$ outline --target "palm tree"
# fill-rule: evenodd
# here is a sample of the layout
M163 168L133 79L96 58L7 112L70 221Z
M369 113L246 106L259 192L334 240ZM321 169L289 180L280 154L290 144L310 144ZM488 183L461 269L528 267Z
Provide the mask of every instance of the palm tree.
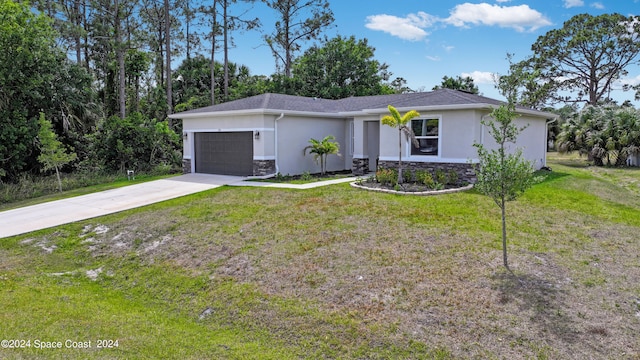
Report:
M421 116L418 112L414 110L409 111L403 117L395 107L388 105L388 109L391 115L387 115L382 118L382 124L387 125L394 128L398 128L399 132L399 150L398 173L398 182L400 185L403 181L402 172L402 133L404 132L408 139L410 138L416 147L420 146L411 128L407 125L412 119Z
M328 155L335 154L339 156L339 144L332 141L336 139L333 135L329 135L321 140L311 139L308 141L312 144L303 149L303 153L305 156L308 149L310 154L311 153L315 154L314 159L317 163L319 159L321 167L321 175L324 175L326 172L326 158Z

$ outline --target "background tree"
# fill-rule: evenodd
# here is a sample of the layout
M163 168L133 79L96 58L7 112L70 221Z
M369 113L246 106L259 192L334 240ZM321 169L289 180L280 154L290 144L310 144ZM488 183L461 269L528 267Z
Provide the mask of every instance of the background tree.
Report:
M407 80L401 77L397 77L387 85L389 89L391 89L393 93L400 94L417 92L407 86Z
M230 34L231 31L240 30L251 30L260 27L260 22L259 18L249 19L244 18L245 12L239 15L233 15L229 13L229 6L238 2L238 0L221 0L221 4L223 13L223 21L222 25L223 31L224 70L224 79L223 86L224 102L229 100L230 73L228 52L233 43L233 39ZM255 3L256 0L243 0L244 3Z
M479 94L479 90L477 86L474 82L473 78L468 76L464 78L458 75L455 78L446 76L443 77L441 85L437 85L433 87L433 90L444 89L448 89L459 90L469 92L475 94Z
M319 161L321 168L321 175L324 175L326 172L326 159L328 155L332 155L334 154L339 155L339 144L335 142L335 137L332 135L328 135L321 140L311 139L308 141L312 144L303 149L303 154L307 154L307 150L314 155L314 159L318 162Z
M110 171L117 171L121 173L128 169L135 169L139 171L149 171L159 166L176 168L180 166L180 155L176 150L180 141L180 137L168 127L168 123L164 121L159 122L154 119L150 119L139 113L133 113L123 119L114 116L99 123L97 131L90 135L91 145L91 162L97 164L103 169Z
M15 3L9 0L0 0L0 69L0 181L7 178L13 179L24 169L37 168L37 152L33 141L38 132L38 118L41 111L55 121L55 126L60 132L77 119L80 123L86 119L83 111L90 112L89 107L91 100L91 80L81 68L70 63L56 45L56 34L51 25L51 21L44 15L36 15L24 3ZM81 93L76 86L86 86Z
M640 154L640 111L630 107L620 107L614 106L600 107L588 106L567 120L562 126L557 138L557 147L559 152L568 153L576 151L583 155L588 155L589 160L599 166L605 165L622 166L626 165L628 156Z
M548 134L547 132L548 146L548 150L557 150L556 143L558 136L562 129L562 126L571 118L575 115L577 111L577 107L575 103L570 105L565 105L560 108L554 108L548 107L541 110L553 113L558 115L556 121L549 123L547 126Z
M174 76L180 80L175 82L174 95L176 102L175 111L184 111L209 105L211 100L210 68L209 59L199 54L189 59L185 59L175 71ZM233 100L253 95L261 94L267 92L273 92L269 86L270 83L266 77L252 76L248 67L234 62L228 62L229 90L229 95L228 100ZM223 64L219 62L215 62L215 84L222 84L224 80ZM215 103L219 103L224 102L224 94L217 92L215 95Z
M409 111L402 116L395 107L388 105L388 109L391 115L387 115L382 118L382 124L387 125L394 128L398 128L399 134L399 149L398 172L398 183L403 184L402 165L402 135L404 132L407 137L412 139L414 146L418 147L419 145L412 130L408 125L412 119L421 116L418 112L414 110Z
M264 38L267 44L271 49L276 59L276 69L281 62L283 66L282 72L286 77L292 77L292 66L295 53L301 49L303 41L309 41L317 39L325 28L329 26L334 20L333 12L330 9L328 0L264 0L266 4L276 12L278 19L275 24L275 31L270 35L266 35Z
M132 0L117 0L113 1L101 0L95 0L91 2L92 8L89 26L90 48L90 56L89 61L94 65L93 69L95 76L99 79L100 93L108 115L118 114L121 118L125 117L127 112L126 101L126 55L128 50L133 47L132 43L135 39L132 33L138 28L137 17L133 15L137 4Z
M77 155L73 152L68 152L65 146L58 140L57 135L53 132L51 123L45 117L44 113L40 113L39 122L39 129L37 138L38 146L40 153L38 160L42 165L42 170L44 171L55 170L59 191L62 192L62 184L60 174L61 167L77 159Z
M609 95L615 81L627 74L626 68L637 59L640 49L640 16L625 16L618 14L605 14L597 16L586 14L579 14L565 22L562 28L552 30L540 37L532 46L533 56L511 66L511 72L515 77L520 71L535 75L537 86L527 90L523 95L534 99L542 97L551 102L584 102L595 105L603 101L609 101ZM571 95L562 95L568 91Z
M498 145L498 149L488 149L482 144L473 144L477 149L479 162L475 167L477 179L475 187L479 192L492 198L501 210L503 259L504 266L509 269L507 254L506 203L506 202L514 200L533 184L534 180L532 163L524 160L521 149L517 149L513 152L508 152L507 143L515 143L519 134L523 129L516 126L513 121L517 116L513 102L506 105L502 105L491 112L491 119L481 121L488 129L489 133Z
M375 48L369 46L366 39L356 40L355 35L348 38L337 36L321 46L316 45L306 50L304 54L296 60L293 66L293 75L299 85L297 95L312 97L319 97L329 99L339 99L354 96L376 95L391 92L382 84L385 79L387 66L374 59Z

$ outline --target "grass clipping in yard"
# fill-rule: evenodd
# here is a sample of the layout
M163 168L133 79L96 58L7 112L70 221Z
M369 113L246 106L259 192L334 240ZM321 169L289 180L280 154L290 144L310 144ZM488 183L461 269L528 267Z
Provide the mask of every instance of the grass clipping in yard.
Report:
M59 350L70 358L146 357L285 358L631 358L640 358L640 242L640 202L629 178L640 180L640 173L627 170L616 171L558 165L553 165L555 172L510 206L510 262L515 277L501 268L500 217L491 200L471 191L426 199L358 191L345 184L304 191L258 188L223 188L120 214L0 241L0 300L14 310L0 312L2 338L36 336L52 338L109 336L120 339L118 350ZM2 357L45 353L27 349L0 349ZM617 184L617 177L625 177L624 187Z

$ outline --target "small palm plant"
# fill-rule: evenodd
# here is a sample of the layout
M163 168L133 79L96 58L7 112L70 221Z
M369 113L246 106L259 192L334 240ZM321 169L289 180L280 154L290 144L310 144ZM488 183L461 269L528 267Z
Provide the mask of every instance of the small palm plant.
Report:
M311 138L309 141L311 144L303 149L303 154L306 156L307 150L314 155L314 159L316 162L320 161L321 171L321 175L324 175L326 172L326 159L328 155L336 154L336 155L340 156L339 151L339 144L333 141L336 139L333 135L329 135L321 140Z
M414 145L418 148L419 144L411 127L407 125L412 119L421 116L416 110L412 110L401 116L399 112L395 107L388 105L388 109L391 115L387 115L382 118L382 124L387 125L394 128L398 128L399 132L399 150L398 173L398 182L400 185L403 181L402 170L402 133L406 133L407 139L411 139Z

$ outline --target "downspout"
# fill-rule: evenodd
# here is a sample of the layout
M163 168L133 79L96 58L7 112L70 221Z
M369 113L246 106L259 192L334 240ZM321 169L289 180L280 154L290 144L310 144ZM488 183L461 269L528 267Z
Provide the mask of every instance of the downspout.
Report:
M547 165L546 160L547 162L547 156L548 148L547 150L548 144L549 124L551 124L557 121L557 117L550 120L547 120L545 126L546 130L545 137L545 145L544 150L545 148L544 157L544 163L541 165L544 167L548 166Z
M274 131L275 145L274 143L275 150L274 148L275 156L275 166L276 174L280 173L279 172L278 159L278 121L282 119L284 117L284 113L282 113L275 119L274 126Z

